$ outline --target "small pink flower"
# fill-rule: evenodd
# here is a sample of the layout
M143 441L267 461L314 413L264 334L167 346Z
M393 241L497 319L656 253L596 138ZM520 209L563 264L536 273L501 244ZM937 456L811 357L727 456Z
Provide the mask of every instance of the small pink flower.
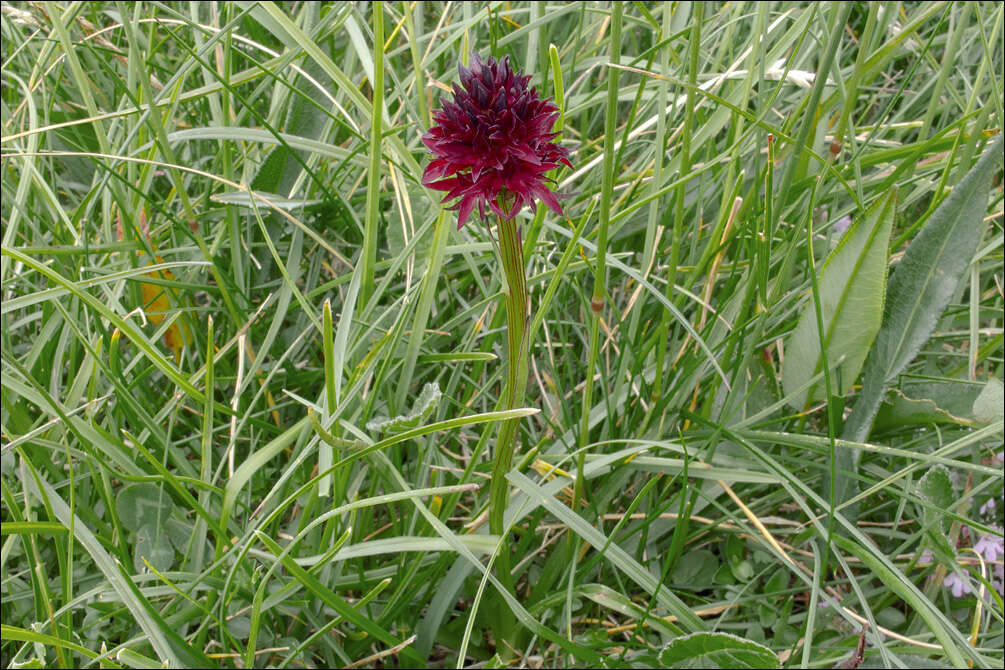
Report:
M470 69L459 66L460 85L453 84L454 100L443 102L442 109L433 113L434 124L421 140L435 156L423 172L422 183L427 187L447 192L444 202L460 198L451 208L458 210L458 228L463 227L476 205L484 218L486 206L499 216L512 219L525 204L536 210L535 199L539 199L557 214L563 214L557 196L548 188L546 173L562 164L569 166L568 151L555 141L557 134L551 132L558 117L558 109L551 101L540 99L535 88L527 88L531 77L512 70L507 57L498 63L493 57L484 62L477 54L472 54Z
M819 600L817 605L818 609L824 609L829 607L840 608L839 602L834 598L826 594L823 594L822 598Z
M983 555L987 561L994 562L1005 553L1005 540L1002 536L991 534L982 534L974 547L975 551Z
M944 580L944 586L950 589L954 597L960 598L964 595L972 592L968 577L962 573L958 572L953 572L946 576Z

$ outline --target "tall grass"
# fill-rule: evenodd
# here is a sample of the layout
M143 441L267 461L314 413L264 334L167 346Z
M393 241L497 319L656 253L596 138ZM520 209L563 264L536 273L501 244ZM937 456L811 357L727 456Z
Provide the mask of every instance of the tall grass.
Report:
M1003 93L1003 9L1000 3L70 3L3 4L2 173L2 651L4 667L493 666L503 658L531 667L676 665L717 650L744 644L749 663L828 668L853 658L862 639L865 664L999 667L1003 659L1002 559L981 548L1002 539L1003 334L1001 133ZM506 346L502 283L491 229L474 220L462 229L420 180L428 156L420 138L469 52L511 57L562 110L559 130L575 165L553 174L567 217L540 207L519 217L528 269L530 378L523 409L499 411ZM489 475L500 424L522 416L502 534L488 532ZM518 624L515 635L496 636L500 607ZM947 581L965 580L971 592L955 596Z

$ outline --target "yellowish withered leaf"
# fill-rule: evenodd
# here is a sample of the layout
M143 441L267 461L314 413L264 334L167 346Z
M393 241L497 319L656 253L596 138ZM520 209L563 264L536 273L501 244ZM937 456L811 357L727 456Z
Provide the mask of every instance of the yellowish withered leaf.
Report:
M143 308L148 320L157 326L177 308L177 297L170 293L170 289L160 284L141 282L140 285L143 303ZM171 349L177 359L180 354L181 349L192 342L192 333L181 317L178 317L164 333L164 344ZM174 276L169 270L165 269L151 272L143 275L157 279L173 280ZM163 257L157 256L154 263L164 263Z
M140 281L140 285L143 310L148 320L155 325L159 325L179 307L179 300L177 294L169 288L160 284ZM191 343L193 338L190 329L179 315L165 332L163 337L166 346L171 349L177 360L183 347ZM145 212L141 210L138 217L140 230L156 253L156 248L149 234L149 229ZM141 250L137 250L141 265L149 266L164 263L164 259L157 254L152 260ZM169 281L174 280L174 275L168 269L147 272L144 276ZM122 217L117 215L117 237L120 242L123 238Z

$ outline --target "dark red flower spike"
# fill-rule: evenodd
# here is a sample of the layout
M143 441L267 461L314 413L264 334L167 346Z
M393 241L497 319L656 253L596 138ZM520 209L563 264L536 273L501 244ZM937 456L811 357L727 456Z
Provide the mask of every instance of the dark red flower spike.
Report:
M484 62L477 54L472 54L470 68L459 66L460 85L453 84L454 100L443 102L442 109L433 113L434 125L421 139L435 156L424 171L422 182L428 187L447 192L444 202L460 198L451 208L458 210L458 229L463 226L476 205L484 218L486 206L500 217L512 219L525 204L536 210L535 200L539 199L559 215L563 213L558 198L547 185L546 173L562 164L569 166L568 151L555 141L557 134L551 132L559 113L552 101L539 99L535 88L527 88L531 77L512 70L508 57L499 62L491 58Z

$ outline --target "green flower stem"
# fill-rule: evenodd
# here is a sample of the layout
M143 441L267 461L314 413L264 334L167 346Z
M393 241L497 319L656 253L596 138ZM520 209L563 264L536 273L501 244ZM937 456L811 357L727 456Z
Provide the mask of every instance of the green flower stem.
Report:
M507 320L507 370L502 409L519 408L523 402L528 376L529 344L527 334L529 316L526 284L524 254L516 221L497 217L497 224L500 252L504 273L504 291ZM496 444L490 490L490 529L493 534L502 535L504 528L504 515L508 500L508 483L505 477L511 466L520 419L512 419L502 422ZM510 587L509 558L508 552L504 551L497 560L500 579L505 586Z
M529 341L528 332L529 320L525 262L521 237L516 220L496 217L500 253L504 274L503 289L507 321L507 359L506 382L502 399L502 410L518 408L523 404L528 375ZM491 533L501 537L504 532L504 518L509 496L509 488L506 476L512 465L520 419L502 421L497 439L490 488L489 522ZM515 646L515 620L510 610L501 604L496 614L495 630L498 642L497 651L505 662L510 660ZM503 588L512 593L513 588L509 545L504 541L496 561L497 574Z

